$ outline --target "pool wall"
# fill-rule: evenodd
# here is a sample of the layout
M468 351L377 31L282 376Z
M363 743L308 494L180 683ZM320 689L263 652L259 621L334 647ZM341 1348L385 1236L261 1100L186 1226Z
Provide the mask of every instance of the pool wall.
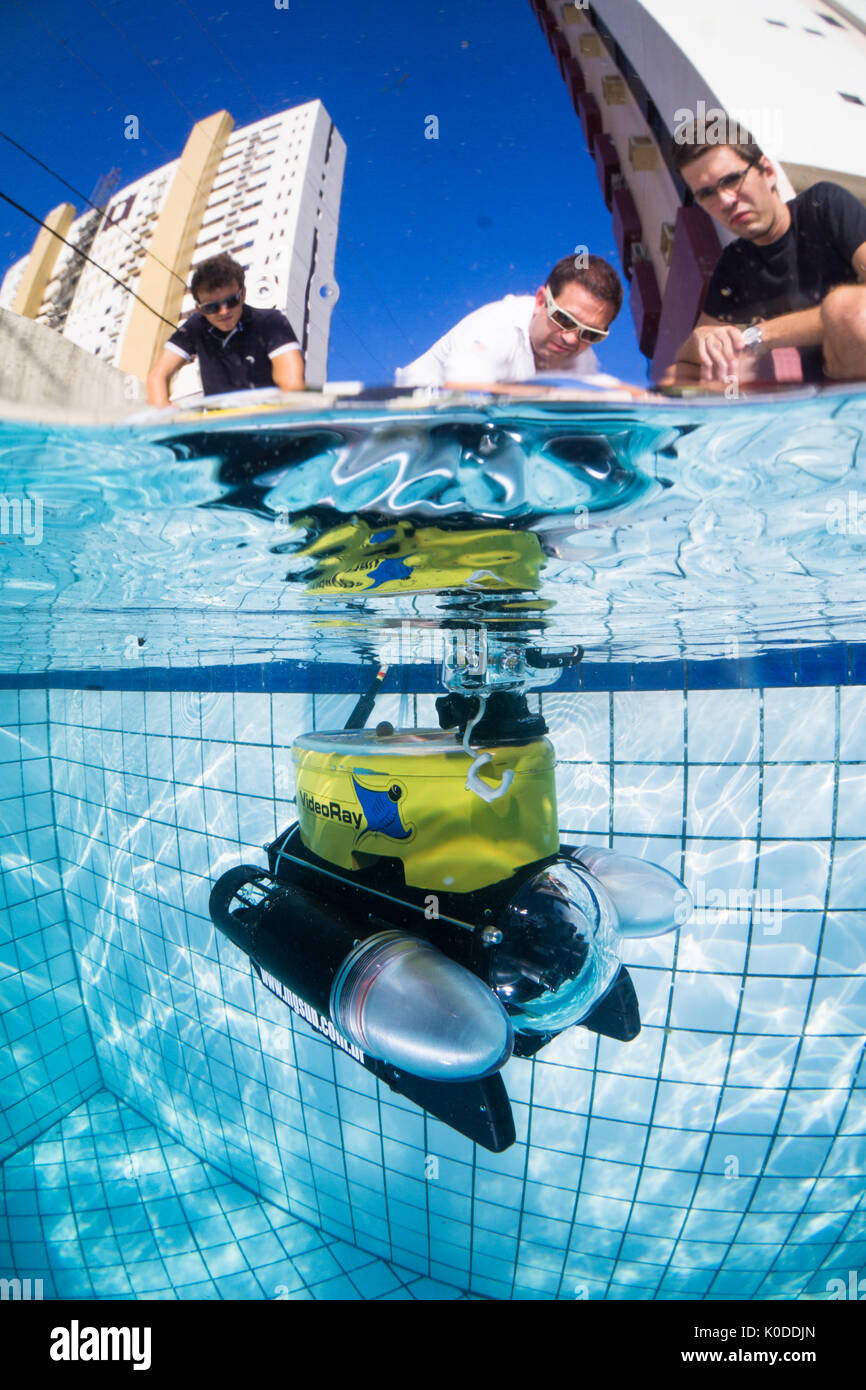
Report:
M0 1078L0 1161L23 1147L63 1115L100 1089L103 1083L82 995L79 967L70 936L55 823L49 751L48 695L46 690L6 691L0 691L0 860L2 864L2 898L0 902Z
M866 1263L863 1171L866 1158L866 967L863 962L866 690L857 685L798 688L603 690L544 694L540 701L557 750L560 823L565 840L609 845L647 858L685 877L700 907L679 934L628 944L626 958L640 1001L644 1031L627 1046L572 1028L530 1062L511 1060L504 1072L517 1126L517 1143L503 1155L486 1153L393 1094L294 1016L254 979L247 958L213 932L206 905L214 877L239 862L264 863L262 846L295 817L289 743L302 730L342 727L356 694L88 689L0 691L4 716L4 931L0 1006L5 1034L2 1151L7 1160L84 1104L111 1116L124 1106L165 1146L196 1158L225 1181L356 1249L449 1286L499 1298L827 1298L830 1280ZM432 692L381 698L376 713L395 722L434 724ZM180 1296L206 1296L203 1283L179 1277Z

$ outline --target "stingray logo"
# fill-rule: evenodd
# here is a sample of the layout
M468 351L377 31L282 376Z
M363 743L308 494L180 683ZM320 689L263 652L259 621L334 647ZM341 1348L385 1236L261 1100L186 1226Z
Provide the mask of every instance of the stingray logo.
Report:
M381 560L369 573L369 589L375 589L385 584L404 580L411 579L413 572L400 557L389 557Z
M361 838L368 833L379 833L396 840L407 840L414 834L414 827L404 828L400 813L400 803L405 794L405 788L396 782L392 782L385 789L369 788L360 783L353 772L352 781L367 824Z

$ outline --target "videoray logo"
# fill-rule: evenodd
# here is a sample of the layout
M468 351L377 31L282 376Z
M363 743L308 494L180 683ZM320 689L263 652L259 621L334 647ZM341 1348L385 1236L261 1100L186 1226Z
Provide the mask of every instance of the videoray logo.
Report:
M351 810L335 799L328 802L321 801L303 788L299 788L298 793L299 804L310 813L322 818L342 823L350 826L357 830L360 829L362 817L360 813Z

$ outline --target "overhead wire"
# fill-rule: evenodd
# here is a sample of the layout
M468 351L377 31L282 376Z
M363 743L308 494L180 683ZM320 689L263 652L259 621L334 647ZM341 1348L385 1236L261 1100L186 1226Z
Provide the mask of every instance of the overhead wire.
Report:
M47 230L89 263L105 274L127 293L144 305L148 310L163 322L167 324L174 330L177 325L167 319L149 304L131 288L62 235L22 205L0 190L0 198L25 215L38 225Z
M99 74L82 59L69 44L52 30L20 0L13 0L14 4L46 33L106 90L120 109L124 109L125 103L102 78ZM139 126L152 141L167 157L168 162L178 162L178 170L196 189L202 197L207 198L208 194L189 174L179 161L177 155L170 152L139 118Z
M62 48L106 90L118 106L123 109L124 103L118 95L103 79L100 75L83 60L68 43L52 30L20 0L13 0L14 4ZM152 141L171 159L173 158L170 152L149 129L139 122L141 127Z
M152 63L144 56L128 36L100 7L95 0L88 0L89 4L103 20L113 28L147 68L155 76L195 124L196 117L191 110L156 69Z
M104 81L72 48L69 44L50 29L19 0L12 0L18 8L36 23L99 83L119 106L123 106L121 99ZM195 122L195 116L170 85L138 49L121 28L101 10L95 0L88 0L89 4L103 19L112 28L119 34L149 70L171 94L188 116ZM253 92L219 45L210 35L206 25L201 22L184 0L178 0L182 7L190 16L227 65L239 80L262 114L266 119L267 113ZM344 233L344 240L348 249L360 266L362 271L376 292L378 300L399 332L403 331L389 307L386 296L381 292L376 282L350 240ZM110 277L116 283L141 302L164 322L168 322L164 317L151 307L126 285L97 263L73 246L72 249ZM355 330L350 329L351 334L363 345L367 353L386 374L386 369L369 347ZM38 218L6 195L0 194L10 203L40 225L45 226ZM172 159L171 152L140 122L141 127L160 149ZM189 175L178 161L178 168L205 198L208 194ZM71 242L64 243L71 246ZM60 240L66 241L61 236Z
M347 236L345 239L348 250L353 255L360 266L362 271L376 292L379 302L384 308L402 338L405 334L405 328L401 326L390 309L387 298L381 291L350 240Z
M348 320L343 319L343 326L355 337L362 347L381 370L387 374L387 369L369 346L355 329L351 327Z
M12 145L32 161L55 178L95 211L101 212L105 210L100 207L55 170L41 160L5 132L0 129L0 137ZM118 222L114 224L126 239L151 258L176 279L186 286L186 282L173 268L168 266L143 243Z
M350 253L355 259L376 293L378 301L384 308L386 313L402 337L404 330L396 319L389 306L387 297L382 292L346 233L342 231L342 239ZM240 74L217 43L211 37L206 26L197 17L184 0L177 0L190 15L232 71L236 74L262 114L267 117L267 114ZM387 375L387 370L367 347L368 353ZM352 330L356 338L363 344L363 340Z
M234 73L260 112L263 118L267 118L269 114L261 104L255 94L246 82L242 75L227 56L221 47L211 36L207 28L198 18L190 7L182 0L175 0L190 16L227 65Z

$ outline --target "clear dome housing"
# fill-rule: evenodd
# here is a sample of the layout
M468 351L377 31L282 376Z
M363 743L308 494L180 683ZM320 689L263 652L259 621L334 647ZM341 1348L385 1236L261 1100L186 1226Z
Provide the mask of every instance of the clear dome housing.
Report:
M499 924L504 938L493 960L489 983L510 1012L514 1030L525 1033L554 1033L579 1022L590 1013L616 979L621 963L615 909L605 889L572 861L560 859L523 884L509 904Z

